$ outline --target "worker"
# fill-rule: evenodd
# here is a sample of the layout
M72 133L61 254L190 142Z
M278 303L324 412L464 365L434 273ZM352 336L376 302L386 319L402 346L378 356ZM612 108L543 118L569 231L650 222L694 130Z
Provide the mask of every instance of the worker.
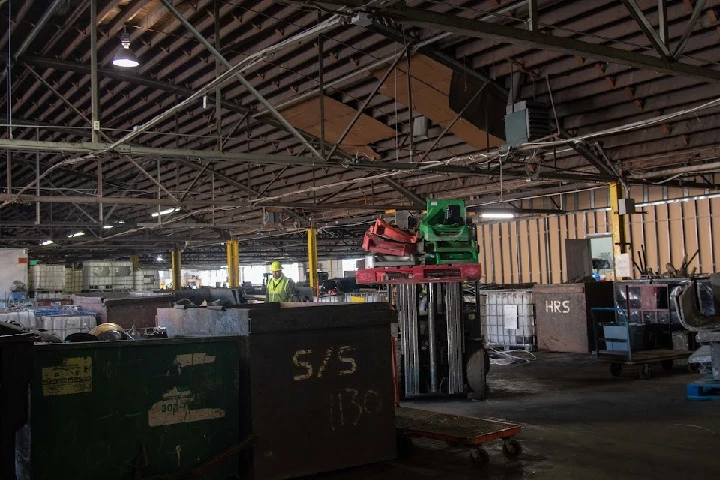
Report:
M297 290L294 281L283 274L281 265L279 261L272 261L271 268L272 277L268 282L266 288L266 302L284 302L297 301L298 297Z

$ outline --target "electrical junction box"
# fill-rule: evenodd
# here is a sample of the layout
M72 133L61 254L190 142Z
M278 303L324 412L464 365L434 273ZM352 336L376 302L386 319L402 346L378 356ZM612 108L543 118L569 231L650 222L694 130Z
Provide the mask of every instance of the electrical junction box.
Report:
M624 199L619 199L618 204L618 215L629 215L637 213L636 209L635 200L626 198Z
M550 120L549 109L543 104L535 102L522 101L506 107L505 124L505 132L507 144L513 147L551 135L553 131Z

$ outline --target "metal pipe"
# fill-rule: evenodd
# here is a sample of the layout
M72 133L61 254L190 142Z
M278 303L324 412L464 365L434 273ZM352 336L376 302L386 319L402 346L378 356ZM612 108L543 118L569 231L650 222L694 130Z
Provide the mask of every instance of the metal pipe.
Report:
M410 380L411 378L410 372L409 343L409 337L407 316L406 285L397 285L397 294L396 305L398 312L398 317L401 340L401 348L403 364L403 377L406 396L411 394Z
M324 71L324 62L323 39L322 34L320 34L317 41L318 49L318 66L319 88L320 127L320 156L324 162L327 158L325 152L326 147L325 134L325 106L324 104L325 100ZM320 12L318 12L318 22L320 19Z
M172 4L169 0L160 0L163 4L193 36L224 65L228 68L241 84L261 103L265 106L268 110L282 125L289 132L293 135L311 152L316 156L322 159L322 155L313 147L301 133L297 130L269 103L266 98L251 85L237 70L233 70L233 67L221 53L210 44L205 37L192 26L189 22Z
M672 169L665 169L660 172L650 172L637 175L632 175L631 179L641 179L641 180L667 176L668 177L675 175L691 173L710 172L720 170L720 162L715 162L711 163L708 163L696 165L679 167Z
M436 301L435 284L429 282L428 287L428 302L427 306L428 322L428 334L429 338L428 343L429 348L430 380L430 387L431 393L437 392L437 375L436 328L436 310L435 305Z
M39 181L40 173L40 154L39 151L36 155L36 160L35 164L36 168L36 195L40 197L40 179ZM41 222L41 203L36 201L36 223L38 226ZM36 137L39 141L39 127L36 130Z
M408 103L408 114L409 124L408 137L410 145L409 154L409 163L413 164L414 135L413 128L413 111L412 88L411 63L411 59L409 55L406 55L407 73ZM406 47L407 50L407 44Z
M92 142L96 144L99 140L98 130L100 130L98 84L97 31L97 0L91 0L90 13L91 67L91 114L92 120L91 124L92 134Z

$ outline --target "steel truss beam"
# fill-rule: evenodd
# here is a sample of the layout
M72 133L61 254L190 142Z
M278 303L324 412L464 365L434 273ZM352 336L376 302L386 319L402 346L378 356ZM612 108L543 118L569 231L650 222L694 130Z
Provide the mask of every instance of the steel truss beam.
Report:
M637 68L643 68L674 76L683 75L695 77L713 83L720 83L720 71L704 66L691 65L598 44L594 44L570 38L563 38L518 28L426 10L415 8L390 7L386 8L368 9L375 15L408 26L415 26L455 33L463 36L490 39L533 48L544 48L566 54L588 57ZM366 8L363 2L357 0L342 2L335 0L322 0L325 4L351 6L358 9Z
M640 27L643 32L648 39L655 50L659 53L661 57L668 58L672 55L668 47L655 30L653 26L648 20L635 0L621 0L633 18Z
M268 109L273 117L289 132L293 135L311 152L316 156L322 159L323 157L308 141L305 137L288 122L267 100L264 96L253 87L236 68L233 73L235 77L264 107ZM233 65L199 32L190 23L172 4L169 0L161 0L162 3L177 19L215 58L231 72L233 69Z
M51 153L56 152L68 154L95 154L108 151L135 156L149 156L162 159L191 158L233 163L242 163L294 165L317 167L318 163L314 158L283 155L260 154L165 148L154 148L129 145L122 145L115 148L106 144L79 143L0 139L0 148L5 148L10 150L34 152L39 151ZM353 160L342 164L321 164L325 168L336 168L382 172L403 171L410 173L441 173L461 175L488 176L496 176L500 174L499 170L479 169L472 166L454 165L434 165L391 163L357 160ZM604 175L590 175L562 172L541 172L541 177L549 179L607 182L616 178ZM506 177L525 178L527 173L503 170L502 175Z
M706 0L697 0L690 19L682 36L675 50L672 55L673 60L677 60L681 56L690 37L705 6Z
M356 204L346 203L324 204L297 202L280 202L274 201L253 203L237 201L201 200L187 200L180 202L170 199L144 198L112 197L78 196L51 196L0 194L0 202L13 202L24 203L33 202L50 203L107 204L161 206L167 206L180 208L197 207L231 207L240 208L283 207L311 210L369 210L373 211L392 210L421 210L425 207L388 204Z

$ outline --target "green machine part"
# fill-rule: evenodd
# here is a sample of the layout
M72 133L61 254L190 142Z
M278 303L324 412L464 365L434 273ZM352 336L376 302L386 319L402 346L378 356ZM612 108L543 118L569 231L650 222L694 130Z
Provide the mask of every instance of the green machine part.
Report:
M246 358L246 337L208 337L198 338L40 345L35 347L35 367L31 384L30 421L22 431L17 449L22 479L83 479L128 480L159 475L181 475L208 463L245 439L251 430L242 405L247 394L242 365ZM234 478L242 469L243 455L226 457L199 479Z
M475 229L468 225L465 202L459 199L444 200L436 199L427 199L427 216L420 222L419 230L423 240L426 264L478 263L478 247Z

